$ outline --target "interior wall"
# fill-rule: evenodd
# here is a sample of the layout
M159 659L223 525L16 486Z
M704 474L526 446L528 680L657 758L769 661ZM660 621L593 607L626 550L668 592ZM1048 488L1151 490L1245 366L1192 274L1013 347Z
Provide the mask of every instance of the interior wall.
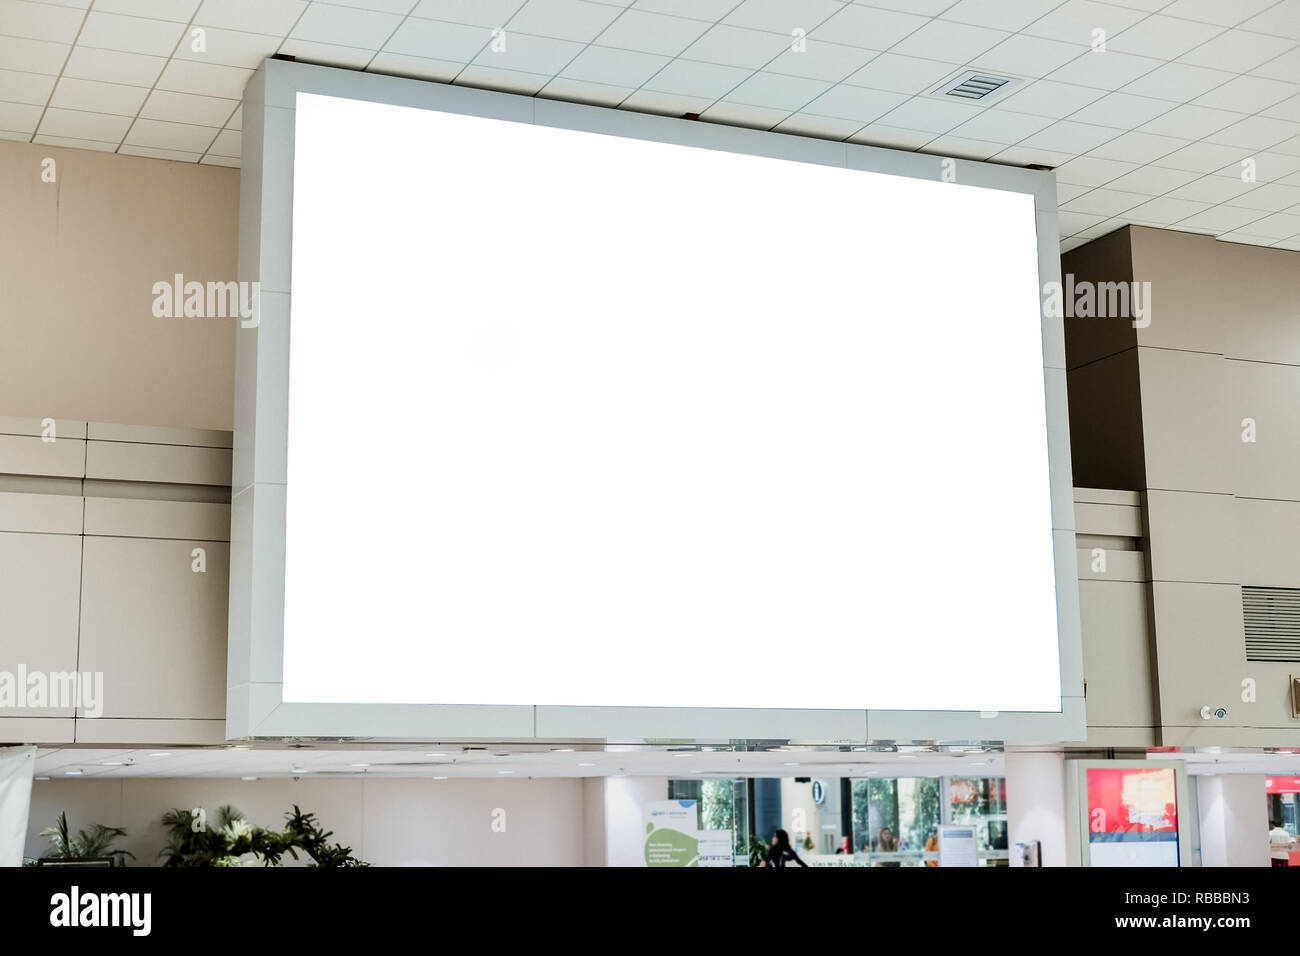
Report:
M439 781L427 779L256 780L205 778L130 778L115 780L60 779L34 782L25 854L34 857L45 853L49 841L38 835L64 809L74 832L94 822L127 828L129 834L118 845L135 854L135 865L156 865L166 837L160 819L168 808L204 808L211 816L222 805L233 805L255 824L276 828L294 804L316 815L323 828L334 832L332 840L352 847L354 855L376 866L582 866L585 854L583 779L573 778L464 779Z
M1209 867L1269 866L1268 823L1265 776L1251 774L1218 774L1193 777L1198 793L1201 865Z
M234 169L0 140L0 188L7 227L0 232L0 342L0 416L88 420L114 423L231 429L233 420L233 358L237 318L155 318L153 284L182 274L187 281L232 281L236 279L239 172ZM54 182L43 181L50 167L46 160L53 160Z

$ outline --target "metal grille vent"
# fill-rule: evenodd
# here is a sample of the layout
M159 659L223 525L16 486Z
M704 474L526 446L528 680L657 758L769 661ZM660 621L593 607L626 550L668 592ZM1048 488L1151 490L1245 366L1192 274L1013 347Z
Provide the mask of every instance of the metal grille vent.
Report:
M1007 78L980 73L968 73L946 85L942 91L944 95L970 100L981 100L1003 89L1011 81Z
M1265 661L1300 662L1300 589L1256 587L1242 587L1242 595L1245 630L1246 655L1247 661Z

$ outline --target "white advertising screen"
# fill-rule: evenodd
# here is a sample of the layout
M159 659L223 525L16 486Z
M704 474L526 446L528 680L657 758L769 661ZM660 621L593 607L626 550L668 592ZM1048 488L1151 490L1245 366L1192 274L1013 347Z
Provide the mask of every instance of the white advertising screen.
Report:
M295 130L283 699L298 702L1058 711L1060 684L1034 197L1026 194L434 111L298 93Z

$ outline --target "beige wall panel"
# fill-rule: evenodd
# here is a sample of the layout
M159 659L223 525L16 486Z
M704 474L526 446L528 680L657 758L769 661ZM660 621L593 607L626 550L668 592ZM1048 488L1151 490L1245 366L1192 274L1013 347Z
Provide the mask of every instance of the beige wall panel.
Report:
M1232 297L1221 268L1223 243L1218 242L1211 236L1132 226L1133 276L1137 282L1150 282L1152 308L1150 325L1136 331L1140 346L1218 353L1224 352L1226 317L1235 314L1227 307Z
M1227 411L1224 392L1224 361L1221 356L1156 348L1138 349L1141 374L1141 396L1147 488L1225 493L1232 492L1228 463L1232 442L1239 442L1239 431Z
M1224 361L1224 376L1231 433L1229 447L1230 474L1237 496L1300 500L1300 366L1234 361ZM1255 423L1255 442L1242 441L1242 421L1251 417ZM1292 333L1300 339L1300 304L1298 300Z
M89 497L85 499L86 517L85 527L87 535L191 539L206 541L228 541L230 529L230 506L226 504L170 501L154 501L141 499ZM3 514L3 496L0 496L0 514Z
M134 745L217 746L225 744L225 719L140 719L103 717L96 719L77 717L74 740L79 744L129 744Z
M5 220L22 223L22 229L0 229L0 285L6 303L0 321L0 409L7 415L183 427L230 428L232 424L233 346L238 319L154 318L152 285L181 273L190 281L224 281L236 279L239 171L222 167L174 162L0 140L0 194L5 197ZM41 163L46 156L57 160L57 182L41 182Z
M89 422L87 429L87 437L94 440L173 445L185 445L221 448L231 448L233 432L225 430L182 428L169 428Z
M1064 254L1061 258L1062 281L1064 285L1067 275L1073 275L1076 282L1114 282L1131 280L1133 269L1129 228L1123 228ZM1066 343L1067 369L1071 369L1132 348L1138 343L1136 331L1129 322L1105 319L1071 317L1067 308L1064 326Z
M79 439L63 438L49 443L38 437L6 435L0 434L0 473L19 475L34 475L60 477L82 477L85 473L86 442Z
M57 744L73 742L75 721L72 717L62 718L41 717L43 718L5 716L0 713L0 742L7 744Z
M1078 575L1080 581L1144 582L1148 580L1146 557L1143 552L1119 550L1112 548L1104 548L1104 570L1093 570L1096 561L1091 548L1081 548L1077 550L1078 560Z
M1141 509L1136 505L1111 505L1081 502L1076 502L1074 506L1076 532L1081 533L1127 537L1142 537Z
M1234 508L1237 525L1234 537L1241 585L1260 587L1300 588L1300 502L1236 498Z
M127 481L166 482L205 485L230 485L232 453L229 449L135 443L92 441L87 442L86 474L89 478Z
M1228 584L1154 582L1153 590L1161 721L1167 727L1200 725L1199 709L1204 706L1229 708L1228 720L1215 722L1243 728L1260 722L1259 713L1241 701L1243 679L1258 676L1259 665L1246 662L1240 587Z
M67 495L0 492L0 531L48 533L80 535L82 528L83 498Z
M29 673L70 672L78 670L78 602L81 562L81 537L71 535L0 533L0 663L0 670L17 676L20 666ZM32 708L24 707L0 708L0 715L12 717L72 717L72 707Z
M1140 583L1082 580L1079 584L1087 713L1090 740L1094 728L1133 728L1148 734L1155 723L1155 710L1151 687L1152 668L1150 654L1148 617L1149 603L1147 585Z
M32 436L40 437L45 434L44 418L20 418L0 416L0 434ZM86 422L61 419L54 419L54 438L82 439L86 437Z
M1138 351L1134 348L1069 370L1067 375L1073 483L1079 487L1140 490L1146 487L1139 378Z
M81 620L81 668L104 672L105 717L225 719L226 618L229 547L225 543L89 537L85 538L85 567ZM193 547L206 548L206 573L191 571Z
M1239 582L1235 541L1237 526L1235 500L1232 495L1150 490L1147 494L1148 542L1153 580L1234 584Z

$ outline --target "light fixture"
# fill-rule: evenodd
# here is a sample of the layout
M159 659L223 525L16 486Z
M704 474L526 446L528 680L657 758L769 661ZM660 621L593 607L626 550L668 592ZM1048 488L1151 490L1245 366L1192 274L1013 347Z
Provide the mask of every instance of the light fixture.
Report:
M40 781L49 781L51 777L47 776L36 776L33 780Z
M366 768L370 766L370 763L355 763L351 764L352 767L357 768Z
M449 778L446 776L435 776L431 779L436 780L446 780Z
M795 767L800 766L799 762L784 762L782 766L789 767Z
M588 762L581 762L577 765L580 767L594 767L596 763Z
M104 761L100 763L104 766L123 766L123 762L119 761Z
M152 758L165 758L173 755L169 752L154 752L147 755Z
M255 776L241 776L240 780L247 781L256 781L258 778Z
M83 771L79 769L65 771L65 775L70 776L76 776L83 775Z
M507 775L512 774L516 771L507 769L503 769L496 772L500 775Z
M427 757L445 757L449 755L443 752L432 752L424 754Z

